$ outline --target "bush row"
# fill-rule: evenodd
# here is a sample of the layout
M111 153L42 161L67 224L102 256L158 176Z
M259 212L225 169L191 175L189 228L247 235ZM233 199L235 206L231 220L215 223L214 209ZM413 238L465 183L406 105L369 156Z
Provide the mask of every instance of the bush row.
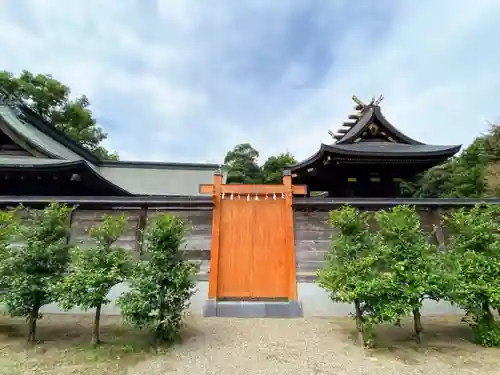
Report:
M157 216L145 235L144 249L148 260L133 261L128 251L115 245L127 226L127 217L123 215L118 217L106 215L100 224L90 228L89 235L93 240L93 246L87 247L69 245L70 223L69 218L73 208L60 204L54 203L41 210L36 210L19 207L14 210L0 212L0 301L6 308L7 313L12 316L25 317L28 325L28 343L36 342L36 322L41 318L40 307L55 302L66 310L78 306L84 309L96 309L91 344L99 344L99 325L102 306L111 302L106 297L113 286L126 280L130 285L130 290L119 298L117 302L126 321L142 329L150 329L156 341L171 341L177 338L182 324L183 313L194 291L196 270L195 266L183 260L180 248L191 227L182 218L168 214ZM19 220L21 210L26 218Z
M402 317L413 315L416 340L421 341L423 329L420 312L424 298L447 301L463 309L466 313L464 319L471 326L473 340L483 346L500 346L500 325L491 312L500 309L500 241L498 216L500 209L497 205L479 206L470 209L460 209L445 216L443 222L450 234L445 251L440 251L421 227L420 218L415 208L411 206L398 206L388 210L382 210L375 213L378 231L370 230L368 213L347 206L329 213L329 224L340 232L332 238L325 268L318 270L318 283L329 292L333 301L354 304L356 324L360 341L366 346L373 346L374 328L379 323L400 324Z

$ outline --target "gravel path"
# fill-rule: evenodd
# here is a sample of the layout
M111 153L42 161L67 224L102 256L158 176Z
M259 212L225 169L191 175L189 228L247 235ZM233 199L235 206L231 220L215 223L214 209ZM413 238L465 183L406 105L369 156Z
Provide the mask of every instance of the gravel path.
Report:
M188 338L169 354L139 364L129 372L130 375L141 374L161 375L166 374L226 374L230 375L245 374L292 374L296 375L331 374L436 374L500 374L500 362L497 350L480 348L459 339L459 343L438 346L429 344L425 349L408 348L387 350L365 353L351 341L345 321L322 319L258 319L190 318Z

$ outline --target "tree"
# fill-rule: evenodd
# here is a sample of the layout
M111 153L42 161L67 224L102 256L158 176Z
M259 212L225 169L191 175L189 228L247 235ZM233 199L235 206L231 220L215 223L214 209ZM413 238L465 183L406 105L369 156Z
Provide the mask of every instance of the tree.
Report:
M458 156L421 174L416 181L406 181L403 185L404 196L410 196L424 198L434 197L469 198L477 198L494 194L495 188L491 186L496 184L497 174L490 169L490 164L498 164L500 160L500 126L492 123L488 132L480 135Z
M453 160L453 167L450 182L452 188L448 195L449 197L464 198L477 198L483 196L486 190L486 169L490 159L486 145L489 136L481 136L476 138L474 142L463 151L461 155Z
M263 165L262 168L263 183L268 184L281 184L282 182L283 171L289 166L297 163L296 159L289 153L282 153L277 156L273 156L269 157Z
M163 341L170 342L178 338L182 325L183 312L189 305L190 298L194 294L196 267L185 260L180 247L184 242L189 231L189 224L179 217L171 214L157 216L146 232L145 255L149 258L138 263L132 273L130 280L130 291L121 296L118 301L122 314L127 321L140 328L148 328L154 330L156 343Z
M108 137L97 124L89 108L90 104L86 96L70 99L71 89L49 75L39 74L35 75L25 70L17 77L6 71L0 71L0 90L9 95L19 98L37 114L89 150L104 159L117 159L117 154L107 152L100 143Z
M421 198L436 198L448 196L453 189L451 178L453 171L453 161L451 160L430 169L416 177L416 179L412 181L406 181L402 183L403 196Z
M485 171L485 176L486 181L485 185L485 197L496 197L500 196L500 162L495 161L488 164Z
M27 210L28 216L20 225L19 230L21 245L9 247L2 255L0 262L0 284L6 286L7 290L2 297L2 302L6 305L8 313L12 316L19 316L26 317L28 324L28 343L35 343L37 319L41 318L40 308L45 305L54 301L52 290L53 286L63 277L68 265L70 247L67 242L70 231L69 215L72 209L62 204L53 203L42 210Z
M259 156L259 152L253 148L249 143L236 145L236 146L226 154L224 161L224 165L227 171L227 183L252 184L262 183L262 179L261 170L258 165L257 162Z
M450 288L446 298L452 303L466 311L465 319L472 328L473 338L476 342L484 346L500 346L500 324L495 320L491 310L500 308L500 239L498 219L500 212L500 207L496 205L482 206L478 205L471 209L461 208L446 216L444 221L451 234L447 250L444 257L445 271L444 275Z
M494 197L500 196L500 124L490 124L489 135L485 141L485 150L488 156L489 160L488 164L485 169L485 196Z
M387 211L380 210L375 214L378 225L379 249L385 259L387 271L392 279L393 292L388 293L392 303L399 304L399 311L413 314L416 337L417 343L421 342L422 327L420 310L425 296L438 300L442 294L441 276L439 272L437 252L437 248L429 243L429 235L422 230L420 223L420 217L413 206L397 206Z
M95 240L95 245L89 248L75 247L71 252L71 261L67 276L55 285L54 292L57 297L57 301L61 307L68 310L78 305L86 310L95 308L95 317L92 332L91 345L95 346L100 343L99 327L102 306L111 302L107 297L112 287L125 280L131 267L127 250L113 245L125 231L127 224L127 217L123 215L118 217L105 215L102 223L93 227L89 230L90 237Z
M375 237L370 231L368 223L368 213L349 206L345 206L341 209L329 212L329 225L339 233L332 237L331 245L326 257L327 265L318 271L318 284L329 292L333 301L354 304L356 325L358 332L359 342L369 346L373 344L373 328L374 320L365 314L374 310L370 303L375 301L376 294L384 289L379 283L378 258L376 254L376 248Z

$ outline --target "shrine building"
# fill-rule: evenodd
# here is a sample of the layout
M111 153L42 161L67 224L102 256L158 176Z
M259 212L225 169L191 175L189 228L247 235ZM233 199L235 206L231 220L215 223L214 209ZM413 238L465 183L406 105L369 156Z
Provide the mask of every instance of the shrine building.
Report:
M307 159L289 167L294 184L304 184L309 187L309 191L326 192L328 197L345 198L361 197L368 198L401 197L401 182L411 178L447 160L460 150L461 145L428 145L411 138L400 131L384 117L379 105L382 97L365 105L354 96L356 113L349 115L349 120L343 124L336 134L329 132L336 141L332 144L322 144L317 152Z
M157 196L199 196L199 185L212 181L214 172L221 168L218 164L149 162L135 161L114 161L101 159L47 122L24 104L3 95L0 99L0 196L98 197Z
M309 158L287 168L281 184L226 184L226 173L220 171L221 165L201 163L175 163L102 160L49 123L20 101L0 94L0 202L5 208L19 203L43 206L52 201L64 202L76 207L68 219L72 230L67 242L87 247L93 243L88 234L88 227L102 222L105 213L127 214L129 224L117 244L140 258L144 250L144 235L152 218L161 213L173 213L189 220L192 227L183 249L185 258L199 265L196 292L191 299L191 311L208 316L241 317L284 317L348 315L353 306L332 303L330 295L316 284L318 269L324 266L333 233L327 222L328 212L346 203L362 201L363 209L373 210L410 201L401 198L401 181L412 178L455 155L461 149L459 145L426 145L402 133L383 116L380 107L381 97L366 104L353 97L356 103L355 111L333 137L336 143L322 144L317 152ZM441 245L444 237L440 222L439 200L416 202L426 227L434 223L437 229L431 233ZM125 284L117 284L109 297L112 301L125 290ZM333 199L318 199L311 197L318 192ZM107 311L119 313L118 307L111 303ZM57 306L51 306L46 312L62 312Z

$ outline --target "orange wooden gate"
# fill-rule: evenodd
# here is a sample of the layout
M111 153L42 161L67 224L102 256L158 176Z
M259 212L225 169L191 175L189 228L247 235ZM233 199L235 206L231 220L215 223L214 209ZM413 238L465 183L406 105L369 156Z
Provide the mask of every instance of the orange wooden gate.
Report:
M291 176L284 176L282 185L256 185L222 184L222 175L215 175L213 185L202 185L199 190L203 193L212 193L214 203L209 288L209 298L220 299L296 299L296 283L292 199L293 193L305 194L305 186L291 186Z

